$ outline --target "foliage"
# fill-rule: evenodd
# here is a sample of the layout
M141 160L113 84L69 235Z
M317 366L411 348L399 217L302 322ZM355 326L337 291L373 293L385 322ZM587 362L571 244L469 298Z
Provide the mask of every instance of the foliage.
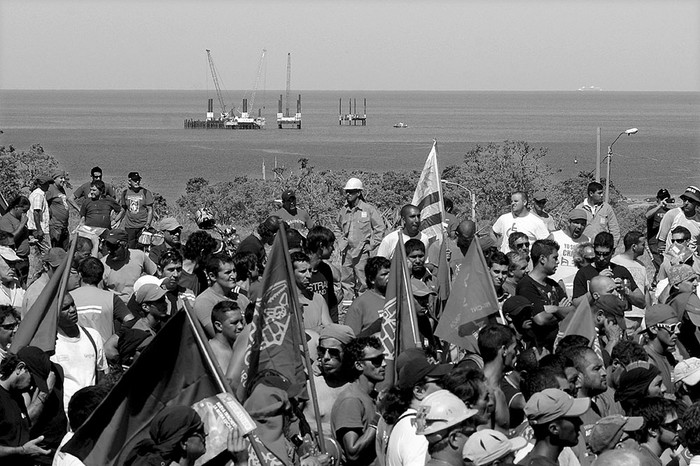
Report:
M0 146L0 192L8 202L13 198L20 194L28 195L31 191L37 176L49 176L60 167L55 158L44 151L43 147L38 144L33 144L28 151L18 151L11 145L7 147Z

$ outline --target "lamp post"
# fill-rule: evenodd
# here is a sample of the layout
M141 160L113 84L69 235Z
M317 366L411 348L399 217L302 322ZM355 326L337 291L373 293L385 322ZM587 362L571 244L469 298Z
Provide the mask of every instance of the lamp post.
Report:
M460 184L453 182L445 180L441 180L442 183L456 186L463 189L468 192L470 196L471 208L471 220L476 222L476 197L474 193L468 188Z
M638 132L638 128L631 128L620 133L614 141L608 146L607 159L606 189L605 190L605 202L608 203L609 201L610 175L610 171L611 161L613 154L612 148L615 143L623 134L630 135L636 134Z

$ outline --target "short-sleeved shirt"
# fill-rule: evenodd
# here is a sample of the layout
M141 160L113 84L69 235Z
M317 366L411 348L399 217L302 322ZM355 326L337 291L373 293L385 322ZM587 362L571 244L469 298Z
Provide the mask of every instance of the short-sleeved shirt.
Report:
M15 248L16 254L20 257L27 257L29 254L29 233L26 226L15 241ZM20 224L20 220L15 217L10 211L0 218L0 230L13 234ZM27 215L32 215L29 211Z
M54 184L51 184L45 195L49 207L50 217L50 225L55 226L66 227L68 224L69 216L67 200L66 194L64 189L59 187Z
M39 188L37 188L29 195L30 207L28 214L27 212L28 217L27 228L30 230L37 230L34 219L34 212L38 210L41 212L41 224L39 225L42 231L46 234L48 234L49 221L50 221L48 204L45 196L45 192Z
M599 275L600 272L591 264L581 268L577 273L574 279L573 297L577 298L587 293L588 291L588 282L593 278ZM613 278L618 278L630 280L630 290L633 291L638 287L633 277L625 267L610 262L610 267L612 271Z
M544 222L538 217L531 212L524 216L514 216L511 211L499 217L493 226L493 231L502 237L500 250L505 253L509 251L508 239L510 235L515 232L519 232L524 233L528 238L531 245L537 240L545 239L551 234Z
M297 230L305 237L308 232L314 225L309 213L305 210L297 207L297 213L293 215L283 208L271 214L278 217L287 223L289 227Z
M74 193L74 198L79 201L82 198L89 199L89 194L92 182L88 181L79 187ZM111 184L105 183L105 195L110 197L114 199L116 196L113 188Z
M303 309L304 323L305 328L319 333L323 325L322 320L323 314L328 312L327 304L324 299L320 294L314 293L313 294L311 299L309 299L299 292L299 302Z
M126 303L133 293L133 286L136 280L143 274L156 275L157 267L142 250L128 249L129 259L127 263L118 268L112 268L112 263L108 255L102 259L105 269L103 276L103 281L105 288L115 292Z
M656 237L658 233L661 222L664 216L670 209L667 207L662 207L657 210L653 216L647 219L647 238L650 244L655 243L658 241ZM646 210L648 212L656 208L658 206L653 206Z
M322 261L312 273L309 283L309 289L323 297L328 307L332 320L337 323L338 317L338 301L333 286L333 277L332 270L329 265Z
M126 209L126 213L123 228L141 228L145 226L148 216L148 211L147 207L152 206L154 202L153 194L147 188L142 188L137 191L127 188L122 193L120 201L122 206Z
M18 447L23 445L30 440L30 432L29 417L26 410L23 399L20 395L15 395L0 387L0 445L12 447ZM15 464L20 465L29 464L33 464L32 461L23 461L29 457L15 456L10 456L5 458L8 464Z
M83 203L80 212L81 217L85 217L85 225L93 227L99 227L109 229L111 228L111 212L118 212L122 209L117 202L111 197L104 197L96 200L90 199Z
M333 406L331 413L331 429L335 437L343 449L343 444L342 437L348 431L355 431L360 435L369 427L370 423L376 414L376 409L375 404L371 397L360 389L356 383L350 383L341 391ZM376 457L376 452L373 443L371 446L362 451L357 461L351 461L346 457L344 463L346 465L359 466L367 466L373 464Z
M402 240L402 244L413 238L407 235L401 230L396 230L385 236L378 247L376 255L390 259L392 258L397 244L400 237ZM414 239L418 239L424 244L426 251L429 249L429 239L425 233L421 231L417 236L413 237Z
M368 328L372 324L380 317L379 312L384 307L385 297L373 290L367 290L354 300L347 312L344 324L352 328L355 335L357 335Z

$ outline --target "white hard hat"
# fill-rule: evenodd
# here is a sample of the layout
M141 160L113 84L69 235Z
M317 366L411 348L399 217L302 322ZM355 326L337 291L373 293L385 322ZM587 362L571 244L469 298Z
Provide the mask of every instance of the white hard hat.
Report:
M416 419L416 433L419 435L430 435L456 425L478 413L477 409L469 409L462 400L447 390L438 390L425 398L418 407Z
M463 447L462 455L463 459L468 460L478 466L483 466L491 463L525 447L528 442L522 437L515 437L510 439L500 432L489 429L485 429L471 435Z
M363 190L363 185L361 180L357 178L350 178L347 182L344 188L344 190Z

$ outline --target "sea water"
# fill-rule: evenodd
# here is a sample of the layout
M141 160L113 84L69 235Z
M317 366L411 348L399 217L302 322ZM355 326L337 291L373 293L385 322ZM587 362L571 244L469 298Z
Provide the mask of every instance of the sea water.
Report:
M636 135L621 137L614 145L611 180L626 196L652 196L663 186L677 197L687 185L700 183L700 93L586 92L466 92L302 91L303 129L277 129L275 120L279 91L258 91L252 114L260 107L268 125L262 131L183 129L184 118L204 119L208 98L214 98L216 112L220 110L215 94L204 91L0 91L0 144L25 149L36 142L59 160L76 186L88 179L91 166L102 166L106 180L125 177L129 171L140 171L145 186L164 195L172 203L183 193L187 179L200 176L214 182L242 175L261 177L263 161L270 177L275 163L295 170L301 157L319 170L353 169L371 171L421 169L434 139L438 141L440 168L461 163L465 153L479 144L519 139L550 150L544 161L562 178L594 170L597 146L596 129L601 128L601 157L620 132L633 127L640 129ZM338 125L339 99L342 113L350 113L349 100L357 101L357 113L364 113L364 98L367 102L367 126ZM240 107L244 91L225 91L225 105ZM290 111L295 112L297 91L291 94ZM399 121L407 124L409 128L393 128Z

